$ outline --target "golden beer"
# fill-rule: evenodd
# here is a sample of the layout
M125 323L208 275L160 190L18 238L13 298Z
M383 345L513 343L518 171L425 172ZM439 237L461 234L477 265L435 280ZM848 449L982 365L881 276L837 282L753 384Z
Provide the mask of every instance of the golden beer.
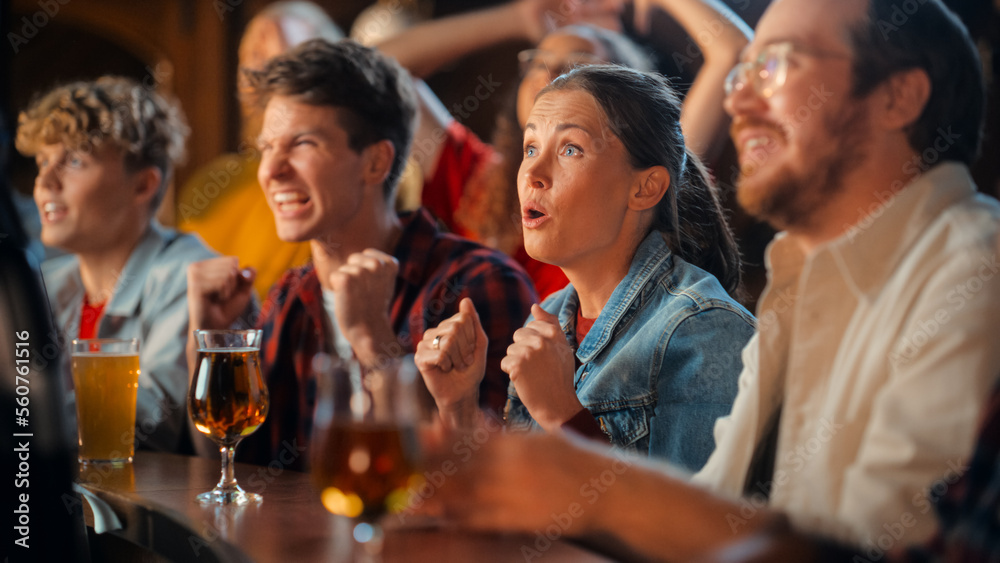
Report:
M136 408L137 386L140 369L138 353L77 352L72 355L72 373L74 382L77 413L80 463L105 462L120 463L131 462L134 455L134 439Z
M199 349L196 370L189 392L189 409L191 418L197 429L221 445L232 445L253 432L265 421L269 404L267 391L262 378L259 359L259 350L255 348L232 348L228 349Z

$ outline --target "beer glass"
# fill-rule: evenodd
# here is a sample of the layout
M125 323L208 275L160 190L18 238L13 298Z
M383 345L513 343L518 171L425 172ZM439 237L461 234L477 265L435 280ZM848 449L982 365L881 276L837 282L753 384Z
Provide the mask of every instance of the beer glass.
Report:
M222 473L220 480L213 490L196 496L201 504L244 504L261 501L260 495L246 492L238 485L234 475L233 459L236 446L242 438L253 433L265 420L269 404L268 393L261 375L259 353L262 334L261 330L196 330L197 362L189 389L188 404L190 416L197 429L220 446Z
M140 371L138 338L128 339L93 339L73 340L71 344L72 375L74 383L79 445L79 462L84 464L95 463L108 463L120 466L131 462L134 455L134 442L137 388Z
M381 550L382 531L378 520L383 516L406 509L410 487L418 484L419 450L416 429L420 410L417 402L418 378L412 357L386 359L376 368L362 369L356 360L336 359L319 353L312 362L317 378L317 396L311 452L312 477L323 504L329 512L352 519L357 558L378 560Z

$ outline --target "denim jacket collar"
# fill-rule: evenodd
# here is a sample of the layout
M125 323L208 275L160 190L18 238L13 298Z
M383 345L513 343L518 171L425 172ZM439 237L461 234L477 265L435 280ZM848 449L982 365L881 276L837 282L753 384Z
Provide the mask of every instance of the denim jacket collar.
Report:
M585 338L577 350L576 355L581 363L592 361L609 343L616 328L632 307L642 289L653 275L660 271L666 261L670 260L672 255L661 233L653 230L643 241L636 250L628 273L615 289ZM579 299L575 289L567 293L566 297L559 310L558 317L562 330L571 340L575 330L576 317L579 306Z

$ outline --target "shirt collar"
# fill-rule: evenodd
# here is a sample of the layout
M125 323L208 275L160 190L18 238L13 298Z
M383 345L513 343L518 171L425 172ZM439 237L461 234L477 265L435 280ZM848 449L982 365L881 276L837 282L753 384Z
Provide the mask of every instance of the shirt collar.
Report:
M427 210L419 207L416 211L399 214L403 230L393 254L400 264L399 275L407 284L421 286L425 276L425 266L430 263L431 253L438 231L435 221Z
M867 299L882 286L917 239L942 212L957 201L970 197L975 193L975 187L966 165L955 162L945 162L920 175L896 194L888 197L865 217L839 237L819 247L810 256L804 256L797 244L783 233L779 233L768 247L765 261L775 287L787 286L795 280L806 264L820 260L832 260L852 291L860 299Z
M105 316L130 316L135 314L138 309L148 273L157 259L160 249L179 235L174 231L169 231L160 226L154 219L130 255L126 265L118 275L114 290L105 310ZM177 275L185 276L187 272L178 272Z

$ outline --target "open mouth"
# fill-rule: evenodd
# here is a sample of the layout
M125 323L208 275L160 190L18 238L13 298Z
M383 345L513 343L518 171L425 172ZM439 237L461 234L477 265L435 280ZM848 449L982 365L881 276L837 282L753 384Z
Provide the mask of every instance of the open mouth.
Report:
M526 227L532 228L540 225L546 221L549 217L545 212L532 202L524 206L522 210L522 224Z
M42 214L45 221L50 223L58 221L67 215L68 209L66 206L53 202L47 202L42 207Z
M285 191L274 193L273 200L278 211L283 212L294 212L304 207L310 200L309 196L301 192L295 191Z

